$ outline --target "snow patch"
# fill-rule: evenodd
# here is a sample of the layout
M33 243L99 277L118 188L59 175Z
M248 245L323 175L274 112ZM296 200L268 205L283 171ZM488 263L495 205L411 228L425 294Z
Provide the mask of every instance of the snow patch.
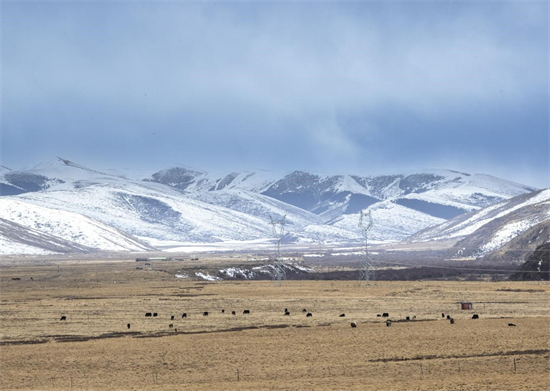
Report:
M233 268L229 268L220 270L220 272L225 274L232 278L236 278L253 279L256 275L256 273L250 270L232 267Z
M199 272L195 272L195 275L198 277L208 281L218 281L222 280L221 278L214 276L209 275L211 274Z
M535 223L529 220L523 220L508 224L494 234L492 239L487 243L480 248L480 252L478 256L482 256L501 247L508 242L525 231L532 227Z

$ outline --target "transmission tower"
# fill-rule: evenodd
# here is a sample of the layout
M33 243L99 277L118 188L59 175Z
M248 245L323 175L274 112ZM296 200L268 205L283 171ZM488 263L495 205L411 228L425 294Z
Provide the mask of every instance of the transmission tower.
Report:
M272 275L273 280L276 278L280 287L282 283L282 280L286 280L286 273L284 265L281 258L281 243L284 235L284 231L286 222L286 215L279 220L275 220L270 214L270 218L274 236L276 240L276 257L274 267L274 272Z
M364 258L362 264L361 274L360 281L365 281L366 286L370 285L370 281L374 280L374 276L373 263L368 250L368 231L372 228L373 222L372 216L370 211L365 215L362 209L360 213L359 226L362 231L364 238Z

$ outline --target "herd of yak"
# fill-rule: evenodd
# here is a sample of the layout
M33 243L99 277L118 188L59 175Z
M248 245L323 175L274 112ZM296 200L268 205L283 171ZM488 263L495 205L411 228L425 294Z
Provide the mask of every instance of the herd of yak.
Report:
M455 319L448 314L442 313L440 317L448 319L451 324L455 324ZM144 317L158 317L158 313L154 312L147 312ZM304 308L301 313L306 313L306 317L311 317L314 315L310 312L309 312ZM377 317L389 318L389 313L377 314ZM285 316L290 316L289 308L285 308L284 313ZM392 322L390 319L386 319L386 325L387 327L391 326ZM471 319L479 319L479 314L473 314ZM351 322L351 327L353 328L357 327L357 322ZM243 312L244 315L250 314L250 310L245 309ZM60 321L66 321L67 317L65 316L61 316ZM406 315L405 321L411 321L411 317ZM203 312L203 316L209 316L209 311ZM183 313L181 318L187 318L187 313ZM128 323L126 328L130 329L132 324ZM175 326L173 324L169 324L169 328L171 329ZM508 326L517 326L514 324L509 322ZM344 312L338 316L341 317L345 317ZM236 311L232 311L231 314L236 316ZM221 312L223 315L226 311L222 308ZM171 315L171 320L175 319L175 315ZM412 316L412 321L416 320L416 316ZM177 329L174 330L177 332Z

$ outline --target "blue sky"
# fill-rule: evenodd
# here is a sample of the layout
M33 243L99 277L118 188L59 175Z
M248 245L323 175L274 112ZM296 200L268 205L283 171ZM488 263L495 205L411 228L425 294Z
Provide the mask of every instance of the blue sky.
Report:
M96 168L160 169L178 163L209 170L271 169L276 170L308 169L320 172L370 174L408 171L424 168L446 168L469 172L483 172L538 187L549 187L549 82L548 3L480 2L413 2L283 3L261 2L210 3L62 2L1 2L2 66L0 164L16 168L61 156Z

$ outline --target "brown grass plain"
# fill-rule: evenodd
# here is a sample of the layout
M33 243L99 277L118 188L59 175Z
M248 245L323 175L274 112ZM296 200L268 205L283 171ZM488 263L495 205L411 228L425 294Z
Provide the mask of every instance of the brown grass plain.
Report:
M237 281L205 282L174 278L174 272L198 267L178 262L156 262L150 270L136 270L137 263L127 261L85 262L16 263L0 265L0 390L13 390L365 390L550 390L550 288L547 283L517 282L379 281L376 286L364 287L353 281L288 281L280 287L270 281ZM460 311L457 303L463 300L474 302L474 311ZM394 323L389 328L377 314L388 311ZM453 325L441 318L441 312L451 314L457 322ZM145 312L158 312L158 318L145 318ZM416 316L416 321L404 322L406 316ZM479 314L480 320L471 320L472 313ZM303 308L314 314L306 319ZM289 308L290 316L283 316L284 308ZM351 321L357 322L358 328L350 328ZM243 315L243 309L250 309L250 315ZM180 318L185 311L189 318Z

